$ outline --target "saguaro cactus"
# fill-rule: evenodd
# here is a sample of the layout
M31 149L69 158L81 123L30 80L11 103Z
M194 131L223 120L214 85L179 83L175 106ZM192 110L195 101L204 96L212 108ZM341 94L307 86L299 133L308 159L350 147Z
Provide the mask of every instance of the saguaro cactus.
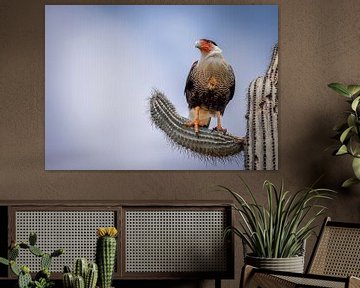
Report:
M278 169L278 97L277 93L278 73L278 45L276 45L273 50L271 61L268 69L265 75L257 78L250 83L248 90L248 104L246 117L247 119L247 126L245 154L245 169L252 170L274 170Z
M116 254L116 237L118 232L115 227L108 227L106 228L97 228L97 234L99 238L97 239L96 254L96 259L99 271L99 280L100 288L111 288L112 276L114 269Z
M150 98L150 108L151 120L157 128L161 129L176 147L184 148L187 151L191 151L198 155L213 159L226 159L224 157L233 156L244 150L244 167L248 170L274 170L278 169L278 97L277 93L278 73L278 45L275 45L270 64L265 75L257 78L250 83L247 94L248 102L246 118L247 120L247 132L245 138L210 130L206 128L201 128L199 135L196 135L193 128L186 127L185 122L189 120L181 116L177 113L175 108L162 92L155 90Z

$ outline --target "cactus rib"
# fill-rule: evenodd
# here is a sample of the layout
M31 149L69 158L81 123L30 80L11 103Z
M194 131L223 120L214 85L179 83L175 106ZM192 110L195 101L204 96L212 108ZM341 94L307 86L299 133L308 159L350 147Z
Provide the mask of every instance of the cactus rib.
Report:
M88 267L88 269L86 273L85 284L85 288L95 288L96 286L97 281L98 277L98 268L96 263L90 263Z

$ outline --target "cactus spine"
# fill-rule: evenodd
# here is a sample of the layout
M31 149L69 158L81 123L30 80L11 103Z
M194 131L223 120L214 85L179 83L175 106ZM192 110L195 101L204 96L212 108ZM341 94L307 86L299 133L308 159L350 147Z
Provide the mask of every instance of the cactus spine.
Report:
M207 128L200 128L199 134L196 134L193 128L190 128L185 125L188 119L179 115L172 103L168 100L164 94L156 90L155 89L150 99L150 113L152 122L157 128L161 129L172 143L186 151L191 151L196 153L195 155L203 156L216 159L235 155L244 150L244 138L239 137L226 133L211 130Z
M96 259L99 271L99 280L100 288L111 288L112 276L114 269L116 254L116 240L117 232L116 228L112 227L105 228L97 228L97 234L99 237L97 240L96 255Z
M74 270L73 274L68 266L64 266L64 271L62 279L64 288L95 288L97 283L98 275L98 269L96 263L91 263L93 262L88 263L87 259L83 258L78 258L74 264Z
M248 104L246 117L247 121L246 146L244 151L245 169L250 170L274 170L278 169L278 97L277 93L278 73L278 45L276 45L273 50L271 61L268 69L265 75L256 79L250 83L248 90Z

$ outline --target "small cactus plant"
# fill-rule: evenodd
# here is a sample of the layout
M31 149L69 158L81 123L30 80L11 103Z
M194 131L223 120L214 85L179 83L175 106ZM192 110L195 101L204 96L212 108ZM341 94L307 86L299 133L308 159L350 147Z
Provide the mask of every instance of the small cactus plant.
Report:
M110 288L111 286L112 276L114 269L116 254L116 245L117 247L116 237L118 233L115 227L102 227L97 229L97 233L98 237L96 251L96 259L99 269L99 283L100 288Z
M44 253L40 248L36 246L37 238L36 233L30 233L29 240L29 244L23 242L17 243L13 241L10 246L8 253L8 259L0 257L0 263L5 265L10 266L11 271L18 277L18 288L47 288L53 286L53 282L50 281L50 272L49 270L53 257L57 257L64 253L63 249L58 249L51 253ZM20 249L24 249L27 250L34 255L41 258L40 267L41 265L41 269L35 276L34 281L31 276L29 267L25 265L20 267L16 262Z
M72 274L70 267L66 266L64 267L63 280L63 288L95 288L97 283L98 275L98 269L97 264L92 262L88 263L87 259L83 258L77 258L74 264L74 270Z

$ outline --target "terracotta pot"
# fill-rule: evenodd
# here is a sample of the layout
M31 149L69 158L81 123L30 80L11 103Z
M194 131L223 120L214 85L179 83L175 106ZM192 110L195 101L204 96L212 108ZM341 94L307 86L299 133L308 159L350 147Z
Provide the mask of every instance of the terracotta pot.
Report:
M245 263L252 266L260 268L273 270L277 271L281 271L294 272L303 273L304 271L304 256L298 256L286 258L269 258L257 257L249 255L246 255L245 259Z

